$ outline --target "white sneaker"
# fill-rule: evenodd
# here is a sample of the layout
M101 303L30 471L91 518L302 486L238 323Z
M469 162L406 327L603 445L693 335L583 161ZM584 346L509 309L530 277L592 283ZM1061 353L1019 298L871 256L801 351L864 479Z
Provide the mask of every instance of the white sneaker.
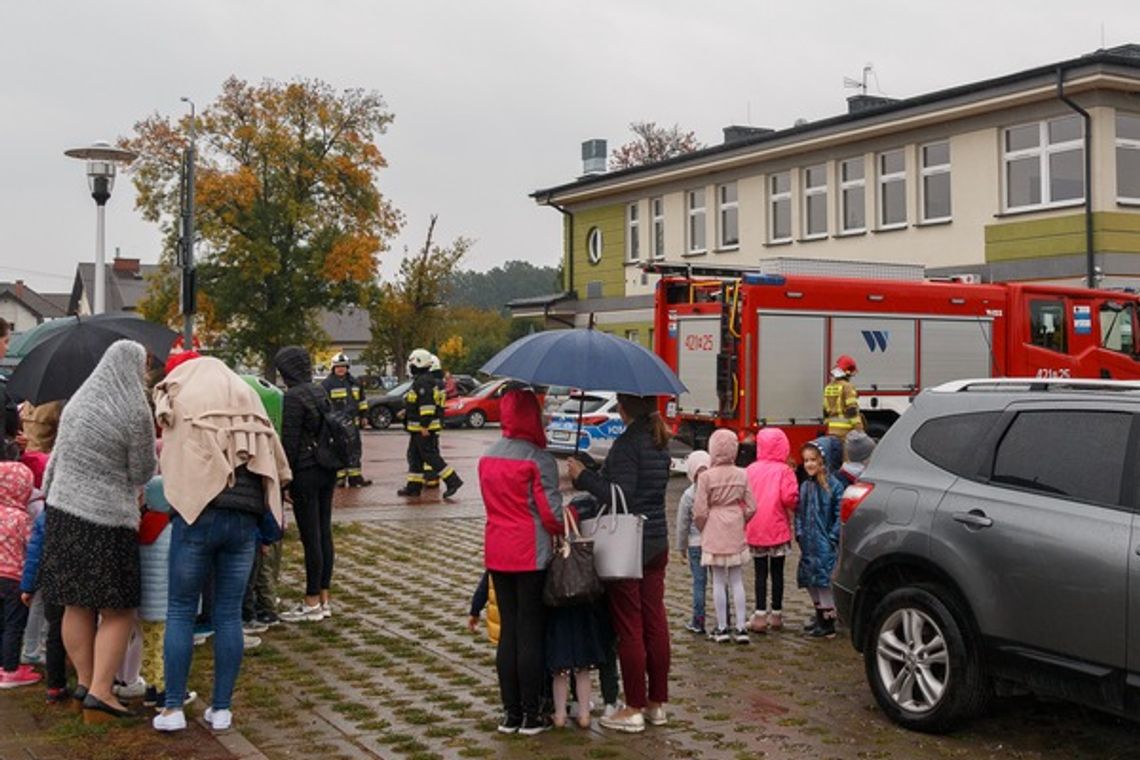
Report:
M608 729L629 733L639 733L645 731L645 717L640 710L629 708L623 708L628 714L622 715L623 711L619 711L610 716L603 716L599 721L600 725Z
M147 685L144 679L140 675L134 683L126 685L113 685L112 689L112 693L116 696L122 699L135 699L141 697L146 693Z
M322 614L324 618L329 618L333 617L333 611L332 613L331 603L326 601L326 602L321 603L320 607Z
M243 632L243 646L244 650L250 650L255 649L261 645L262 641L261 637L245 634Z
M624 707L624 703L619 700L618 702L605 704L603 712L603 717L609 717Z
M152 727L158 731L169 732L184 730L187 726L184 712L181 710L177 710L170 713L161 712L152 719Z
M215 710L212 706L205 710L203 717L205 721L209 724L214 731L224 731L231 729L233 716L231 710L225 709Z
M659 705L654 708L646 708L644 711L645 718L648 723L655 726L662 726L667 725L668 721L666 713L663 705Z
M286 622L318 622L324 619L325 615L320 604L309 606L302 602L296 607L279 614L280 619Z

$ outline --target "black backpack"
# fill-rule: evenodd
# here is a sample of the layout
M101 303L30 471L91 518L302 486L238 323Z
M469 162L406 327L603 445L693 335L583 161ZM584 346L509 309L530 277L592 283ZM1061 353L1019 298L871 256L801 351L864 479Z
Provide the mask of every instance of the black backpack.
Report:
M315 458L321 467L331 470L343 470L348 466L354 436L356 432L351 419L337 414L332 410L331 405L326 402L320 410L321 419L316 441Z

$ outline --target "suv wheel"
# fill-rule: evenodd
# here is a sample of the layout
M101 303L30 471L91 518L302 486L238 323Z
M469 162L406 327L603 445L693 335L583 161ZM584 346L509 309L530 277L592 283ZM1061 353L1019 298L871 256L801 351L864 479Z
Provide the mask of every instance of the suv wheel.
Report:
M970 640L964 617L948 595L936 587L915 586L897 589L886 595L873 611L863 652L867 678L877 702L890 719L908 729L930 732L945 731L958 721L980 710L989 694L989 685L982 671L978 653Z
M481 410L473 410L467 417L466 421L469 427L476 429L482 428L486 423L486 416Z
M371 427L378 430L386 429L392 424L392 413L386 406L378 405L370 409L368 417Z

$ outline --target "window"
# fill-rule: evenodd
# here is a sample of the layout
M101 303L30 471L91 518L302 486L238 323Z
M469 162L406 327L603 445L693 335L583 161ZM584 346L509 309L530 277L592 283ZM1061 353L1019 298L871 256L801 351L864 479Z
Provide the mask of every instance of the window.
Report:
M1063 300L1032 300L1029 305L1030 309L1031 343L1034 345L1063 353L1067 353L1067 331L1065 321L1065 305Z
M663 259L665 256L665 228L664 205L662 197L650 199L650 206L652 218L652 230L653 236L651 240L652 249L651 254L654 259Z
M977 451L983 438L1000 416L1000 412L981 412L934 418L922 424L912 437L910 446L917 454L933 464L959 476L972 477L976 475Z
M590 263L597 265L601 261L603 250L603 239L601 230L597 227L593 227L588 231L587 238L587 250Z
M734 248L739 246L739 227L737 183L733 182L718 186L719 222L719 249Z
M926 222L949 220L951 216L951 185L950 162L950 145L948 141L921 146L921 198L922 220Z
M694 253L706 252L705 231L705 189L700 189L687 192L688 202L688 253Z
M1140 203L1140 116L1131 114L1116 113L1116 151L1117 197L1121 200Z
M848 233L865 231L866 227L865 206L865 165L862 157L844 160L840 164L841 222L842 232Z
M654 328L650 327L652 328L648 328L647 336L649 349L655 351L654 338Z
M1007 209L1021 209L1084 200L1084 167L1083 122L1079 116L1074 115L1038 123L1007 128L1004 133L1004 159Z
M907 220L906 197L905 153L900 149L878 155L879 212L879 228L893 228L905 226Z
M828 207L827 192L827 169L825 163L817 166L809 167L803 170L803 178L804 186L803 193L805 238L817 238L826 237L828 233L827 211Z
M1102 303L1099 313L1101 341L1101 347L1127 354L1131 356L1136 354L1134 331L1135 308L1132 303L1108 302Z
M625 330L625 338L629 341L636 343L640 342L639 341L639 331L636 329Z
M638 261L640 256L639 213L639 208L637 203L631 203L627 208L627 261L634 262Z
M769 242L782 242L791 240L791 196L790 175L789 171L769 176L769 199L770 221Z
M1027 411L1018 414L1002 438L996 453L991 482L1050 495L1115 506L1121 503L1121 481L1133 418L1131 414L1103 411L1077 410Z

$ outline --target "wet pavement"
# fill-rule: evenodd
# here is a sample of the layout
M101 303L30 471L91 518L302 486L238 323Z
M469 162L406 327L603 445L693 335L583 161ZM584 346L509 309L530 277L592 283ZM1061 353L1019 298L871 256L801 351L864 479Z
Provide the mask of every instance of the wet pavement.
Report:
M600 728L555 730L535 737L503 736L494 731L499 715L493 648L482 629L472 635L465 627L469 599L481 573L483 515L476 475L477 458L498 435L497 429L445 431L442 452L467 483L454 501L442 502L437 490L412 503L395 495L404 477L405 433L366 431L364 471L375 483L363 489L338 489L334 514L337 552L334 617L323 622L277 626L264 635L263 646L247 653L234 702L237 755L255 751L268 758L533 758L890 758L922 760L944 758L1130 758L1140 756L1139 726L1072 705L1027 697L997 701L988 714L949 736L935 737L903 731L882 717L865 683L861 658L842 635L831 641L810 641L798 633L799 623L812 611L806 594L794 588L794 564L787 569L786 631L753 637L751 645L716 644L683 631L689 611L689 569L676 560L668 568L666 597L673 642L668 725L637 735L620 735ZM40 751L32 757L222 757L228 752L197 724L190 738L167 741L139 722L91 738L92 755ZM296 601L302 578L300 543L293 532L288 535L280 594L285 604ZM197 648L192 689L208 689L211 666L209 647ZM682 476L670 484L670 512L686 482ZM11 753L0 740L0 758L29 756ZM750 568L746 573L747 598L752 599ZM129 748L109 755L107 746Z

